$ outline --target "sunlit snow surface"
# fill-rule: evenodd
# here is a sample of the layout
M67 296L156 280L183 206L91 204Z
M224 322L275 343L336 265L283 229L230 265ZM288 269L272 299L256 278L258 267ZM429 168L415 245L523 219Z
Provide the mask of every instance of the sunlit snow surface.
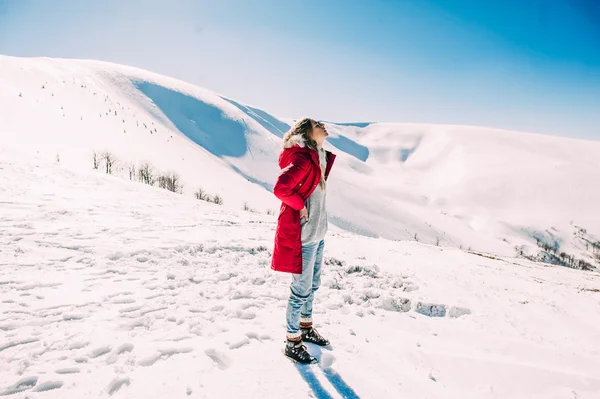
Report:
M330 349L308 348L321 362L310 367L293 365L281 353L285 337L285 309L290 277L269 270L278 203L270 191L277 175L281 137L292 122L192 85L133 68L90 61L0 57L0 395L21 398L312 398L493 398L580 399L600 397L600 275L513 258L516 246L536 247L534 237L544 238L569 253L588 260L592 253L574 234L584 228L590 238L598 239L600 224L600 143L480 128L395 124L327 124L331 134L328 147L339 155L327 186L331 227L327 240L323 282L315 303L315 322L320 332L334 343ZM127 167L149 161L159 170L179 172L185 187L182 195L129 181ZM113 177L92 169L93 152L109 151L120 159ZM226 205L218 206L195 200L192 193L199 188L222 196ZM260 213L241 211L244 202ZM488 252L477 257L468 249Z
M333 341L332 349L309 349L321 359L321 365L295 366L281 354L285 334L284 319L289 276L270 271L269 266L276 217L234 210L94 171L71 169L57 162L0 151L0 275L0 393L33 398L96 397L149 398L206 397L291 398L597 398L600 393L600 303L600 276L596 273L535 264L509 258L490 259L454 249L363 237L339 231L328 234L323 285L316 298L315 320L321 333Z
M330 134L328 148L339 155L331 175L328 200L331 225L371 237L418 241L513 256L517 245L532 255L537 250L536 237L579 259L593 261L583 242L574 238L578 228L586 229L593 239L600 240L600 142L578 140L473 127L378 123L337 124L327 123ZM200 187L209 193L221 195L227 206L240 209L244 203L261 212L278 212L279 202L272 194L272 187L279 171L277 163L282 136L294 121L282 119L193 85L135 68L93 61L0 56L0 143L2 148L14 148L54 159L59 157L62 164L79 169L91 169L93 152L110 151L121 160L115 173L127 176L129 167L148 161L161 171L180 173L184 186L184 194L189 196Z

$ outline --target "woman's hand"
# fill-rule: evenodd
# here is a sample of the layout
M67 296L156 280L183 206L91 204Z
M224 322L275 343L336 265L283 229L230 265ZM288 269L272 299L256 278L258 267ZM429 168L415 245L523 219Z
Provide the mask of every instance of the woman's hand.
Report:
M307 208L305 206L303 209L299 211L300 213L300 219L305 218L306 223L307 222L309 221L308 212Z

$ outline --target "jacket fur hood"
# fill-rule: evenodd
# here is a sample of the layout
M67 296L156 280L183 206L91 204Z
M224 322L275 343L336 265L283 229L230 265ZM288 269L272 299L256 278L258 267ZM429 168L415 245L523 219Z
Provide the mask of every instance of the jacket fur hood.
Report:
M293 135L286 134L283 139L284 143L284 149L292 148L296 145L297 145L303 148L306 147L306 142L303 136L299 134Z

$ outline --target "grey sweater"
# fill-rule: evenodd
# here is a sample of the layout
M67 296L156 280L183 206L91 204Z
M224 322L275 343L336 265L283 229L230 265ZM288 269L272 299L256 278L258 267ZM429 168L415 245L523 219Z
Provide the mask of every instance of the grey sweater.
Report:
M324 239L328 227L326 207L326 190L319 184L305 202L305 206L308 212L309 220L307 223L303 218L301 221L301 240L302 244L306 244L318 242ZM321 170L325 172L326 164L326 155L325 150L321 148L318 152Z

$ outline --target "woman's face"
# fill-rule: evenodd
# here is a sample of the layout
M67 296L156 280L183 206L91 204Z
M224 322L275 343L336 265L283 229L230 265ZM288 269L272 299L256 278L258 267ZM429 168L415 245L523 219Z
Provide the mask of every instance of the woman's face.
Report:
M311 137L317 144L320 148L322 146L325 140L328 136L329 135L323 123L315 121L313 123L313 127L311 135Z

